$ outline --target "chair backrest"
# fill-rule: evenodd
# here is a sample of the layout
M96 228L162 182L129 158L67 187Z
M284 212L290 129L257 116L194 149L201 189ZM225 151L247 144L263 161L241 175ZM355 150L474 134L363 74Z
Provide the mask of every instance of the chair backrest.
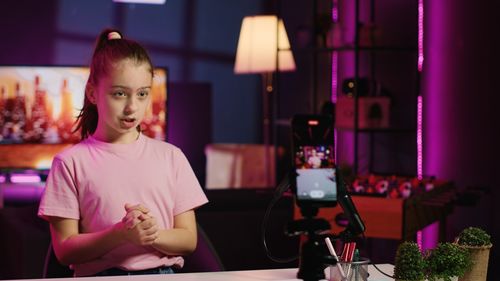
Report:
M198 241L196 250L191 254L185 257L185 261L184 266L179 272L187 273L188 272L203 272L224 271L224 267L222 262L208 236L200 225L198 223Z
M45 261L43 271L42 278L55 278L72 277L73 275L73 271L67 266L65 266L59 263L54 252L52 245L52 243L49 243L47 253L45 257Z

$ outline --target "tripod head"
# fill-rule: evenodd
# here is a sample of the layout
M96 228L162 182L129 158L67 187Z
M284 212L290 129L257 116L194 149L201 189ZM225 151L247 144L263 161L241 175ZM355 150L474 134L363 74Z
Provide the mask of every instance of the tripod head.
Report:
M287 234L292 236L304 234L307 236L307 240L302 244L300 254L298 278L308 281L316 281L325 278L324 270L327 265L334 265L338 262L337 259L330 255L324 242L324 238L331 235L323 233L330 231L330 223L324 219L316 218L318 208L312 207L310 208L302 208L301 211L304 218L290 222L287 226Z

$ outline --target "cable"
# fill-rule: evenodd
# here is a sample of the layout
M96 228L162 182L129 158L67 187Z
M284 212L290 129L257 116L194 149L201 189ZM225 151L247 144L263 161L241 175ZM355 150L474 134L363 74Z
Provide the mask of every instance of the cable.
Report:
M261 237L266 254L272 261L280 263L288 263L298 259L299 256L297 255L293 257L286 258L282 258L273 256L269 249L267 245L266 236L267 222L268 224L270 214L272 209L277 202L282 196L285 191L289 188L290 184L289 185L288 174L280 183L277 187L273 197L268 206L265 213L261 226Z
M397 279L395 277L384 272L376 266L376 264L372 262L371 264L378 270L376 271L378 271L382 274L393 279Z

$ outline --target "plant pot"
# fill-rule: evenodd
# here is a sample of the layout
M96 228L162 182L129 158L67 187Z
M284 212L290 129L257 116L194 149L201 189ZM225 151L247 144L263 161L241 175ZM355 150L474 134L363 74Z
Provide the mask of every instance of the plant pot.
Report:
M489 256L490 250L492 245L477 247L461 246L465 248L470 252L471 258L473 264L471 268L463 277L459 278L459 281L487 281L487 275Z
M455 281L459 280L458 276L452 276L454 277L450 277L450 281ZM444 279L442 278L438 278L440 279L436 279L436 281L444 281Z

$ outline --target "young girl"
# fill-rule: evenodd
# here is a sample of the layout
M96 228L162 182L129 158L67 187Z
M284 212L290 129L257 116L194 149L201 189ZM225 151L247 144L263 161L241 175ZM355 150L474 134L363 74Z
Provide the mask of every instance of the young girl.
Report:
M81 130L82 141L57 155L54 159L39 209L39 216L49 221L54 251L60 262L72 267L76 276L164 273L172 273L172 268L184 266L182 256L193 251L197 242L196 223L194 209L208 202L186 158L179 149L167 143L149 138L140 133L140 124L151 101L150 95L153 75L153 67L150 59L144 48L134 41L124 39L117 30L106 30L98 37L90 68L90 75L86 86L84 105L77 122L77 130Z

